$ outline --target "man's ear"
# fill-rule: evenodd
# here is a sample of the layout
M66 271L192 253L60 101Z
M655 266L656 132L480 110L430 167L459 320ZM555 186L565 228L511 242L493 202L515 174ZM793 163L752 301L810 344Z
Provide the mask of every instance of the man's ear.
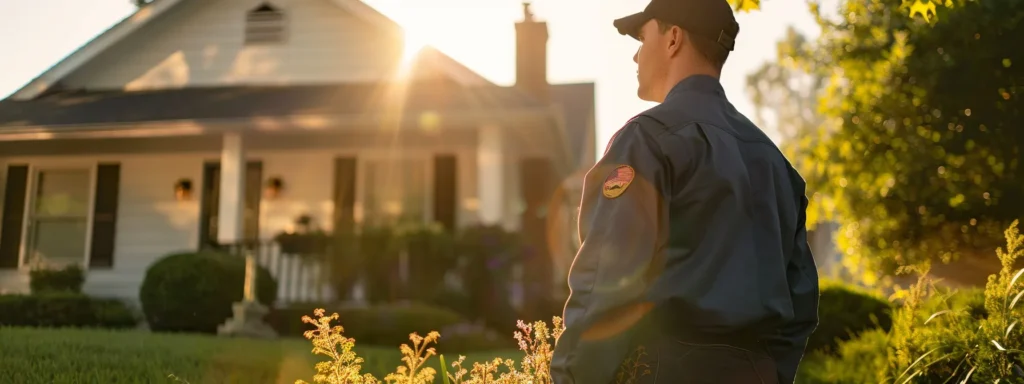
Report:
M681 53L684 44L688 38L686 32L677 26L672 26L667 33L669 43L668 48L670 56L675 56Z

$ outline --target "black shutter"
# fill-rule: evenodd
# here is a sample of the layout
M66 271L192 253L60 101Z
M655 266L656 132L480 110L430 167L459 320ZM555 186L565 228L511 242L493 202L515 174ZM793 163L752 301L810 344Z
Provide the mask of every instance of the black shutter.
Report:
M443 225L446 230L454 230L456 222L457 202L457 161L455 155L437 155L434 161L434 220Z
M199 240L199 248L204 249L217 244L217 215L219 211L219 163L215 162L206 162L203 168L203 180L202 185L200 223Z
M7 171L7 175L4 202L2 231L0 231L0 269L14 269L18 267L20 251L27 190L28 165L9 165Z
M93 218L89 268L113 268L119 194L120 164L99 164L97 173Z
M347 232L354 229L354 212L356 188L356 158L352 157L340 157L335 159L334 176L335 180L334 197L334 232Z

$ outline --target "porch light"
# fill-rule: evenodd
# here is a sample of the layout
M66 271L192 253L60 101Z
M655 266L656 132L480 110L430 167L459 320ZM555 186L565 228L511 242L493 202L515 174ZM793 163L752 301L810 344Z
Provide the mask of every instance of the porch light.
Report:
M191 199L192 189L192 181L189 179L179 179L174 186L175 198L180 201L185 201Z
M271 177L267 182L266 189L265 194L266 192L267 197L272 199L278 197L283 189L283 180L278 177Z

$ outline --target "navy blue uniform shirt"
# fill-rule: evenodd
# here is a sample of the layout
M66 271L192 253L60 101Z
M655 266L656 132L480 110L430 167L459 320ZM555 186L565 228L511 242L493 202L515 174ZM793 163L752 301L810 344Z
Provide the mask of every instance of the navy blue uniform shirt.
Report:
M551 371L555 384L610 384L620 364L632 351L639 322L609 336L584 337L598 322L606 322L621 309L644 304L651 310L643 320L656 316L659 326L707 334L758 333L776 362L780 383L792 383L809 336L817 325L818 285L817 271L806 238L805 213L808 202L803 179L769 138L730 104L717 78L702 75L688 77L673 88L663 103L640 114L614 135L601 159L586 175L579 217L579 234L582 244L569 272L570 295L564 310L565 329L555 348Z

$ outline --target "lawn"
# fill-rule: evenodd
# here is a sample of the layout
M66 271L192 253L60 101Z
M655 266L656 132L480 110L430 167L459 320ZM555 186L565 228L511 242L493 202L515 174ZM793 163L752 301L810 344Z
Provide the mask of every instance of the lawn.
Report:
M298 379L311 381L315 363L322 358L311 354L311 343L301 339L286 339L271 341L220 338L211 336L178 334L156 334L137 331L120 331L60 329L0 328L0 383L34 384L39 383L165 383L186 382L191 384L210 383L293 383ZM362 371L381 378L402 363L397 347L359 346L357 340L356 353L366 360ZM467 354L467 362L488 360L494 357L517 358L522 355L517 350ZM439 360L435 356L431 361L434 368L439 369ZM458 356L445 356L448 361L454 361Z

